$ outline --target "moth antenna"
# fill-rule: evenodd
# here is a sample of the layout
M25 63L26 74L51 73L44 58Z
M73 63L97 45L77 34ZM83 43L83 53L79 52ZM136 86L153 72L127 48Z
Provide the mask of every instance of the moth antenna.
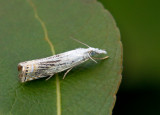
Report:
M86 46L90 48L90 46L76 39L72 37L70 38Z

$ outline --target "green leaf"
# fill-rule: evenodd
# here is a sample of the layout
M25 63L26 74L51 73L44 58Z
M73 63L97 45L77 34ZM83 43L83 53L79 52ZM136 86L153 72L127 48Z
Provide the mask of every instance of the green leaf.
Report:
M37 114L48 115L98 115L111 115L115 100L115 96L121 80L122 60L122 48L120 40L120 35L113 18L109 12L103 8L101 4L94 0L39 0L27 1L19 0L9 1L11 0L0 1L0 66L0 114L26 115L30 114L33 115ZM93 61L89 61L81 65L76 67L70 72L63 81L62 79L64 72L54 76L48 82L43 79L35 80L24 84L20 83L18 77L17 64L20 62L50 56L56 52L56 54L74 49L80 47L86 47L70 39L71 36L93 47L107 50L109 58L105 60L100 60L96 65Z

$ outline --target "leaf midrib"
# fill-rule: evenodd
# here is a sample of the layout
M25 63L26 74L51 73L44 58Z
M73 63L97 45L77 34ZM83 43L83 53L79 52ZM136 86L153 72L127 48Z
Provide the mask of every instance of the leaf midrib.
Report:
M46 40L50 47L52 54L55 55L55 50L53 45L48 36L48 32L46 26L44 22L40 17L38 14L37 9L35 5L32 1L33 0L28 0L28 1L30 5L33 9L35 16L35 17L39 22L41 25L44 32L44 40ZM57 105L57 115L61 115L61 99L60 84L58 74L56 74L56 95L57 99L56 97Z

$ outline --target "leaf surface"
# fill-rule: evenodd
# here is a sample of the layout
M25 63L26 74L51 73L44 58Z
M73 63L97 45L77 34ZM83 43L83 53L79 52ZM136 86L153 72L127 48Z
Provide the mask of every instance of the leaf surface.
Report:
M26 115L30 114L33 115L37 114L72 115L111 115L115 100L115 96L121 80L122 60L122 48L120 40L120 35L114 20L109 12L103 8L101 4L94 0L46 0L48 1L40 0L30 0L26 1L18 0L12 1L6 0L0 2L0 66L0 114ZM69 38L73 37L93 47L107 50L109 58L107 60L99 61L96 65L93 61L89 61L76 67L68 74L64 80L62 80L64 72L54 76L49 80L45 82L45 78L29 82L24 84L20 83L18 77L17 64L24 61L46 57L63 52L67 51L84 46Z

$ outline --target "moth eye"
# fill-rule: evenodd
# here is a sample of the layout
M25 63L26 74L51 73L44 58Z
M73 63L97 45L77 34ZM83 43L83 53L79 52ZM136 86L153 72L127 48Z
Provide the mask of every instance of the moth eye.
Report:
M20 65L18 65L18 71L22 71L22 66Z
M91 51L90 54L92 56L94 56L96 53L97 52Z

